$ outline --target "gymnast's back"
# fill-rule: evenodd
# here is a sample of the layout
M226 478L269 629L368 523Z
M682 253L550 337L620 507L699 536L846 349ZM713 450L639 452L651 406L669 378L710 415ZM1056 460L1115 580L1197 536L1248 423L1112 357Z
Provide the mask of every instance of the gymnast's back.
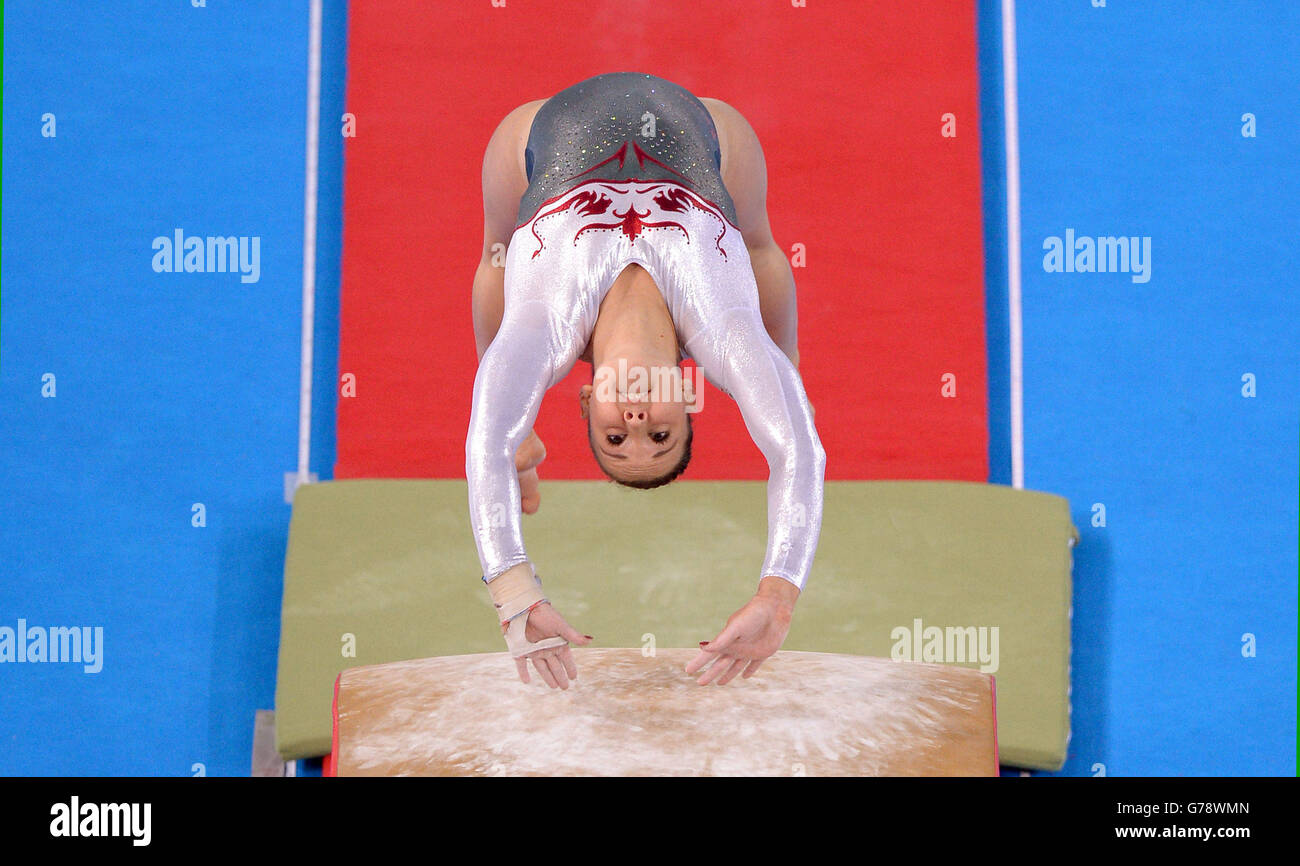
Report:
M533 117L525 152L525 164L529 185L519 205L517 226L528 222L547 202L588 180L658 180L681 184L715 206L733 225L737 221L733 201L722 183L719 139L713 119L705 105L685 88L657 76L642 73L620 72L598 75L568 87L547 100Z

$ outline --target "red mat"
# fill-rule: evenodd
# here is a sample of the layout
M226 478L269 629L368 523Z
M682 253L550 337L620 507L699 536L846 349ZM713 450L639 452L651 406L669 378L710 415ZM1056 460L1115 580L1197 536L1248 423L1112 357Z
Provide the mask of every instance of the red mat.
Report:
M801 368L828 458L828 479L987 479L986 371L974 0L884 4L775 0L510 0L500 9L483 0L388 0L350 4L347 110L357 115L357 137L347 140L339 375L355 375L355 395L339 397L336 477L463 477L464 445L476 361L470 311L471 286L482 242L481 160L489 135L508 110L604 71L639 71L660 75L696 93L728 101L746 116L759 134L769 166L769 211L777 242L788 251L803 244L807 266L794 270L799 296ZM694 459L685 477L762 479L768 470L731 401L713 388L695 422ZM602 478L588 450L575 395L591 369L582 362L545 400L536 429L549 448L542 478ZM941 136L943 114L955 114L957 137ZM942 393L946 375L955 383L955 397Z

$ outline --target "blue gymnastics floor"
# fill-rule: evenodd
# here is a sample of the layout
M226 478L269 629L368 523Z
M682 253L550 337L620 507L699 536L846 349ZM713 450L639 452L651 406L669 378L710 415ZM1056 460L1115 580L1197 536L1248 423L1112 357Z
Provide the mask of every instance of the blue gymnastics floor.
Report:
M72 664L0 664L0 774L247 775L254 710L273 705L281 573L289 515L282 476L296 466L307 0L265 4L119 2L108 16L98 3L5 3L0 351L0 625L102 627L103 669L93 675ZM1195 2L1021 2L1018 24L1023 211L1026 486L1067 496L1084 539L1075 552L1074 735L1064 775L1289 774L1296 772L1297 516L1300 440L1300 318L1296 300L1300 6ZM337 322L346 5L326 0L313 472L331 476ZM985 170L991 419L1008 418L999 2L979 0ZM260 239L259 280L243 283L238 273L155 273L153 241L175 232ZM1066 233L1151 238L1150 280L1117 273L1045 272L1043 240ZM993 482L1010 483L1010 434L995 422L990 449ZM1255 115L1255 137L1242 137L1245 113ZM1256 396L1242 396L1244 375L1251 374ZM41 396L52 373L56 397Z

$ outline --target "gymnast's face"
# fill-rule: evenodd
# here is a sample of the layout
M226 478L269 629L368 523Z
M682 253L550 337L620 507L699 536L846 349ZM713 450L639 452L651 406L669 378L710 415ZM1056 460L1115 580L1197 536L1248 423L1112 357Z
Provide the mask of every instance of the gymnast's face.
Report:
M602 393L603 389L586 385L580 394L582 413L588 422L588 434L594 456L604 472L616 481L633 486L651 487L670 480L689 452L691 432L685 399L662 399L631 386L625 392Z

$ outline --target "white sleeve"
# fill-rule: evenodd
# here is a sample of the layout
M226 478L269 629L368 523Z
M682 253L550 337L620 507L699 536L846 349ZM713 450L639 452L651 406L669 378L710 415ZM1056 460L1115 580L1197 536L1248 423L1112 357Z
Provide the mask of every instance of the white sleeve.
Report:
M690 341L691 353L707 377L736 401L749 433L768 462L768 543L761 576L778 576L803 589L816 552L822 515L825 456L798 370L769 337L757 309L748 307L730 309L705 333Z
M491 580L513 566L528 561L522 537L520 493L514 459L516 451L533 427L544 393L568 372L582 349L570 328L542 302L531 301L513 306L508 304L500 329L482 358L475 378L472 408L466 443L466 473L471 524L485 582Z

